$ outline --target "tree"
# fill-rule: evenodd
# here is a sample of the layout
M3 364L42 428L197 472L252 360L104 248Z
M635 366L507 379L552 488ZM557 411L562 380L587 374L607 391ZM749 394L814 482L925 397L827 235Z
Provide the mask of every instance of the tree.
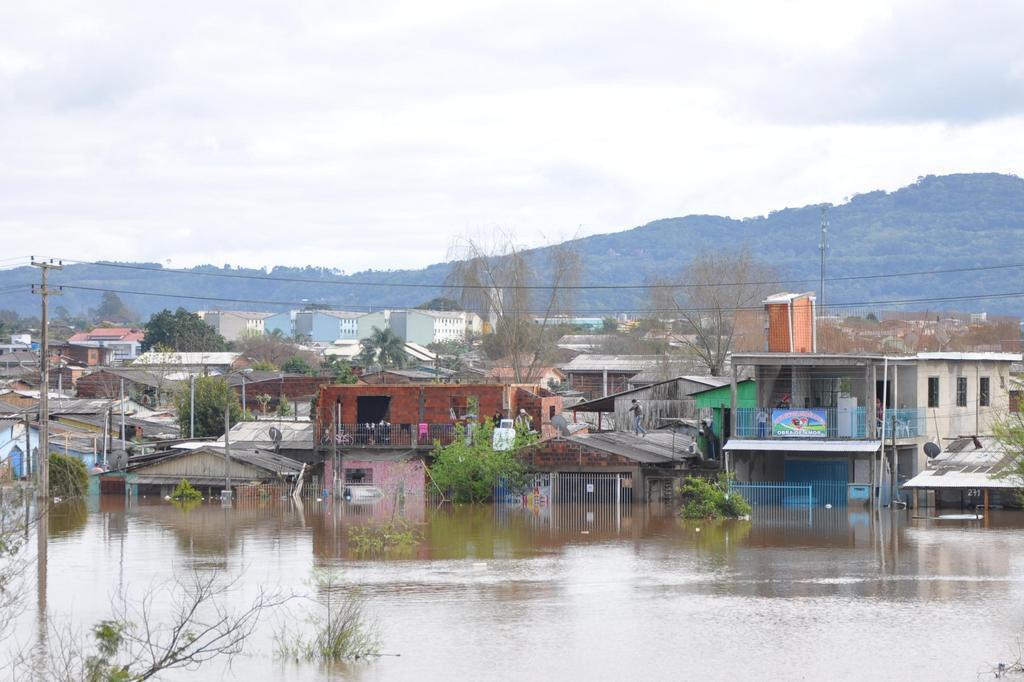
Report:
M1013 465L1009 467L1000 475L1004 478L1011 478L1015 481L1018 488L1018 497L1024 503L1024 412L1010 412L1008 416L1001 421L994 424L993 429L994 434L1008 454L1014 457Z
M456 502L484 502L492 499L495 486L503 480L513 487L520 482L525 469L518 455L519 450L534 441L536 435L517 431L512 449L495 450L492 446L494 424L488 419L481 424L475 425L471 437L467 437L462 424L457 427L454 442L444 447L435 448L434 462L429 469L431 479L444 493L450 493Z
M614 333L618 331L618 321L613 317L604 317L602 320L602 332L608 334Z
M508 357L516 383L528 383L537 380L541 368L555 348L556 327L570 315L582 261L573 240L547 248L544 270L547 274L546 283L537 273L524 249L516 244L507 236L502 236L497 243L490 245L471 239L460 240L452 247L451 254L455 260L446 284L466 309L476 313L494 325L489 354ZM489 341L485 336L485 353Z
M678 318L685 327L674 339L698 358L712 377L721 375L738 329L737 319L745 312L760 305L771 290L771 285L758 283L779 279L774 269L756 260L746 248L733 252L708 252L695 258L675 276L675 281L684 283L677 286L660 281L654 282L652 287L654 307Z
M429 350L437 355L437 365L445 369L456 370L463 366L462 358L470 349L469 345L464 342L456 340L447 340L439 342L434 342L426 346Z
M242 419L242 409L237 395L224 378L213 376L195 377L195 438L218 437L224 434L224 416L225 402L229 405L230 420L233 425ZM190 387L187 382L178 391L175 399L179 429L182 434L190 433L191 403Z
M98 323L105 322L125 323L135 320L137 316L135 312L130 309L124 304L116 293L112 292L104 292L101 298L101 302L98 308L94 311L93 316L94 321Z
M306 360L300 356L294 355L281 365L282 372L296 374L314 375L317 373Z
M179 307L174 313L166 309L153 315L145 326L145 337L141 345L144 352L160 345L179 352L215 352L227 350L227 343L223 337L197 315Z
M91 629L91 644L68 629L49 632L49 647L18 659L12 665L16 678L98 682L134 682L158 678L162 672L179 669L192 671L210 660L224 659L228 662L242 651L264 615L287 602L291 596L258 587L252 601L236 607L232 593L242 590L239 580L223 581L216 571L203 575L197 571L170 584L151 586L141 600L132 598L123 590L112 599L110 618L98 622Z
M459 301L446 297L436 297L417 306L416 309L434 310L441 311L462 311L463 308Z
M351 363L337 356L326 356L321 365L321 370L331 374L335 383L340 384L355 384L358 380L352 369Z
M401 368L405 366L407 358L404 348L405 341L390 329L381 329L373 327L371 336L361 342L362 350L355 360L365 367L378 362L383 367Z

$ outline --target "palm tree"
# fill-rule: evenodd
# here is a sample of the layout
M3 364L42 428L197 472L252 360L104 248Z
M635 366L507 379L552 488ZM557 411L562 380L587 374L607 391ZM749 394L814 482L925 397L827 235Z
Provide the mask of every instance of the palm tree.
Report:
M385 367L395 367L400 368L404 366L407 358L404 348L405 341L388 328L382 330L373 326L371 336L361 342L362 350L355 361L366 366L376 362Z

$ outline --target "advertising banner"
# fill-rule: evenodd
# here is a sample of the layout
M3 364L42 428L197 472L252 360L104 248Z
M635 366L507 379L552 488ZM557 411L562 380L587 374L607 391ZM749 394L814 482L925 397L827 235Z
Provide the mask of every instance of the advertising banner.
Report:
M775 438L825 438L827 434L827 413L825 408L807 408L803 409L775 408L772 412L772 428L771 435Z

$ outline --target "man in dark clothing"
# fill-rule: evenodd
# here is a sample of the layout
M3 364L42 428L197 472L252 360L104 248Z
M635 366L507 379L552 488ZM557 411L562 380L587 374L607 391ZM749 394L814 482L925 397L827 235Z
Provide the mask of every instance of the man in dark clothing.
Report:
M629 411L633 414L634 420L634 431L636 435L642 437L647 435L647 430L642 426L643 414L643 409L640 403L635 399L633 399Z

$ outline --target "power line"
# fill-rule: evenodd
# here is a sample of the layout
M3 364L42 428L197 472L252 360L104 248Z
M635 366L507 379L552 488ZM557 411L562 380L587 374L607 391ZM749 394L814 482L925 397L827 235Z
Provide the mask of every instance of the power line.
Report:
M425 289L494 289L492 285L478 285L466 286L441 283L415 283L348 281L294 277L278 277L243 273L203 272L192 270L157 268L121 263L82 261L70 259L60 259L67 263L150 272L156 274L177 274L189 276L215 277L263 281L363 287L385 287ZM500 286L496 288L512 290L598 290L700 288L732 286L748 286L817 283L818 279L781 279L775 280L740 282L706 283L601 284L564 286L560 285L528 285ZM844 276L825 279L827 283L836 282L881 279L1024 268L1024 263L981 266Z
M65 284L61 285L64 289L101 292L130 295L208 301L220 303L241 303L287 307L302 307L309 305L309 301L290 301L221 297L128 290ZM880 306L906 305L924 303L944 303L960 301L1016 298L1024 297L1023 292L1004 292L992 294L898 299L890 300L841 303L829 304L828 309L864 308ZM764 310L762 305L752 306L689 308L680 307L636 309L590 308L573 310L571 314L651 313L714 312L722 310ZM360 306L347 306L340 304L324 304L330 309L352 309ZM534 313L541 314L547 312L542 310L532 311L518 311L524 314ZM374 306L378 309L403 306Z

